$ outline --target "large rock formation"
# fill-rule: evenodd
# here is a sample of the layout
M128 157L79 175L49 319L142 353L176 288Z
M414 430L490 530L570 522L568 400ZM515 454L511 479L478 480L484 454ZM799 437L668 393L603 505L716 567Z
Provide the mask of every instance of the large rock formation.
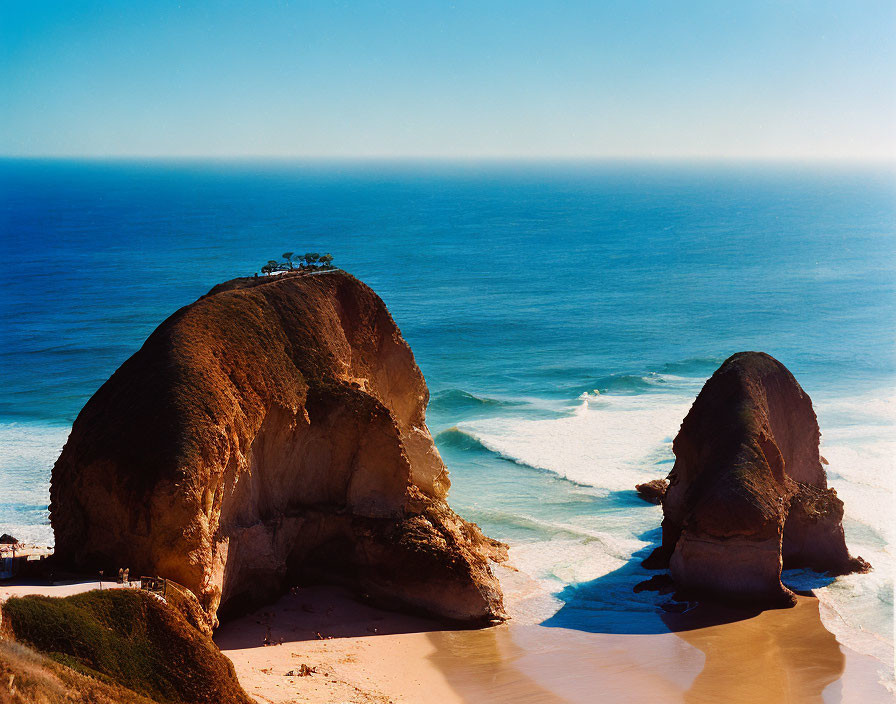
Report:
M79 568L116 570L127 565L132 572L170 577L192 589L213 620L218 609L239 609L274 596L304 578L320 577L348 584L379 600L455 620L483 622L502 617L502 596L488 559L504 559L507 549L452 512L445 500L449 485L447 472L424 422L428 390L411 352L382 301L371 289L342 271L319 274L287 274L274 278L238 279L221 285L168 318L86 403L53 470L50 509L58 557Z
M869 566L862 559L849 557L842 526L843 503L828 485L819 452L820 432L810 398L782 364L765 353L744 351L729 358L705 384L681 426L672 448L676 458L663 501L663 543L645 562L645 567L658 568L668 565L679 590L735 601L781 605L792 603L793 595L781 582L782 567L807 567L836 574L867 570Z

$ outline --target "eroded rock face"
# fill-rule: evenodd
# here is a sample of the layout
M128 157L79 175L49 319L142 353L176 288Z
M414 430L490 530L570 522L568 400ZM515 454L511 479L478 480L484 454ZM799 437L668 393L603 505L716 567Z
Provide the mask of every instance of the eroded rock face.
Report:
M636 485L635 489L641 499L653 504L660 504L668 486L668 481L664 479L656 479L648 482Z
M848 554L842 526L843 506L834 489L828 487L819 452L820 433L810 398L783 364L764 353L744 351L729 358L703 386L672 445L676 459L663 500L663 544L645 562L645 566L658 569L667 565L679 589L734 601L787 605L794 596L781 582L781 568L803 566L836 574L868 570L869 564Z
M449 478L424 421L429 392L412 354L382 301L365 285L342 271L234 281L221 285L166 320L85 405L53 470L50 507L58 557L81 569L131 567L131 572L171 577L193 591L213 620L219 609L239 609L273 597L305 577L319 575L348 584L381 601L461 621L485 621L502 617L502 594L488 562L503 559L507 549L452 512L445 501Z

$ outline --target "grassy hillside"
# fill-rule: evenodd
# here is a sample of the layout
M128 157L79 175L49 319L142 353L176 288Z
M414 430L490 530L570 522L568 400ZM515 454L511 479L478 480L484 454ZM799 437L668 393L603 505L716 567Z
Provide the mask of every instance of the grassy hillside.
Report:
M143 697L128 689L101 681L79 673L56 662L27 647L9 639L0 639L0 704L157 704L154 700Z
M19 643L32 647L65 668L47 670L48 677L65 678L65 671L87 676L109 687L113 694L123 687L155 702L194 704L250 704L250 700L238 683L231 663L217 648L210 638L185 619L180 610L173 608L159 598L144 592L117 589L89 592L65 598L34 596L10 599L2 605L3 627ZM78 699L74 701L141 701L133 696L123 699ZM21 671L27 671L24 651L20 651L17 667ZM6 643L3 652L10 657L12 644ZM51 702L67 699L46 699Z

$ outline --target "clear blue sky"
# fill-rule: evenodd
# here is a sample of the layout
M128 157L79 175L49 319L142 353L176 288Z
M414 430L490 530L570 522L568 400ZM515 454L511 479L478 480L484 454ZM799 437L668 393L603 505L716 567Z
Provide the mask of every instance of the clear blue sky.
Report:
M1 155L407 157L716 157L893 159L896 148L896 6L895 0L719 0L515 2L398 0L389 2L273 1L167 2L163 0L101 2L5 0L0 7L0 151Z

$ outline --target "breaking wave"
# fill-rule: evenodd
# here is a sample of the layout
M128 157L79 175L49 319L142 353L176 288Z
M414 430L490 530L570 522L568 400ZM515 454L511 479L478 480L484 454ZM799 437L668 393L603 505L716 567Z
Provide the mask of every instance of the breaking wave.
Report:
M448 389L432 395L427 409L443 412L466 412L484 409L494 409L521 406L521 402L480 397L459 389Z

